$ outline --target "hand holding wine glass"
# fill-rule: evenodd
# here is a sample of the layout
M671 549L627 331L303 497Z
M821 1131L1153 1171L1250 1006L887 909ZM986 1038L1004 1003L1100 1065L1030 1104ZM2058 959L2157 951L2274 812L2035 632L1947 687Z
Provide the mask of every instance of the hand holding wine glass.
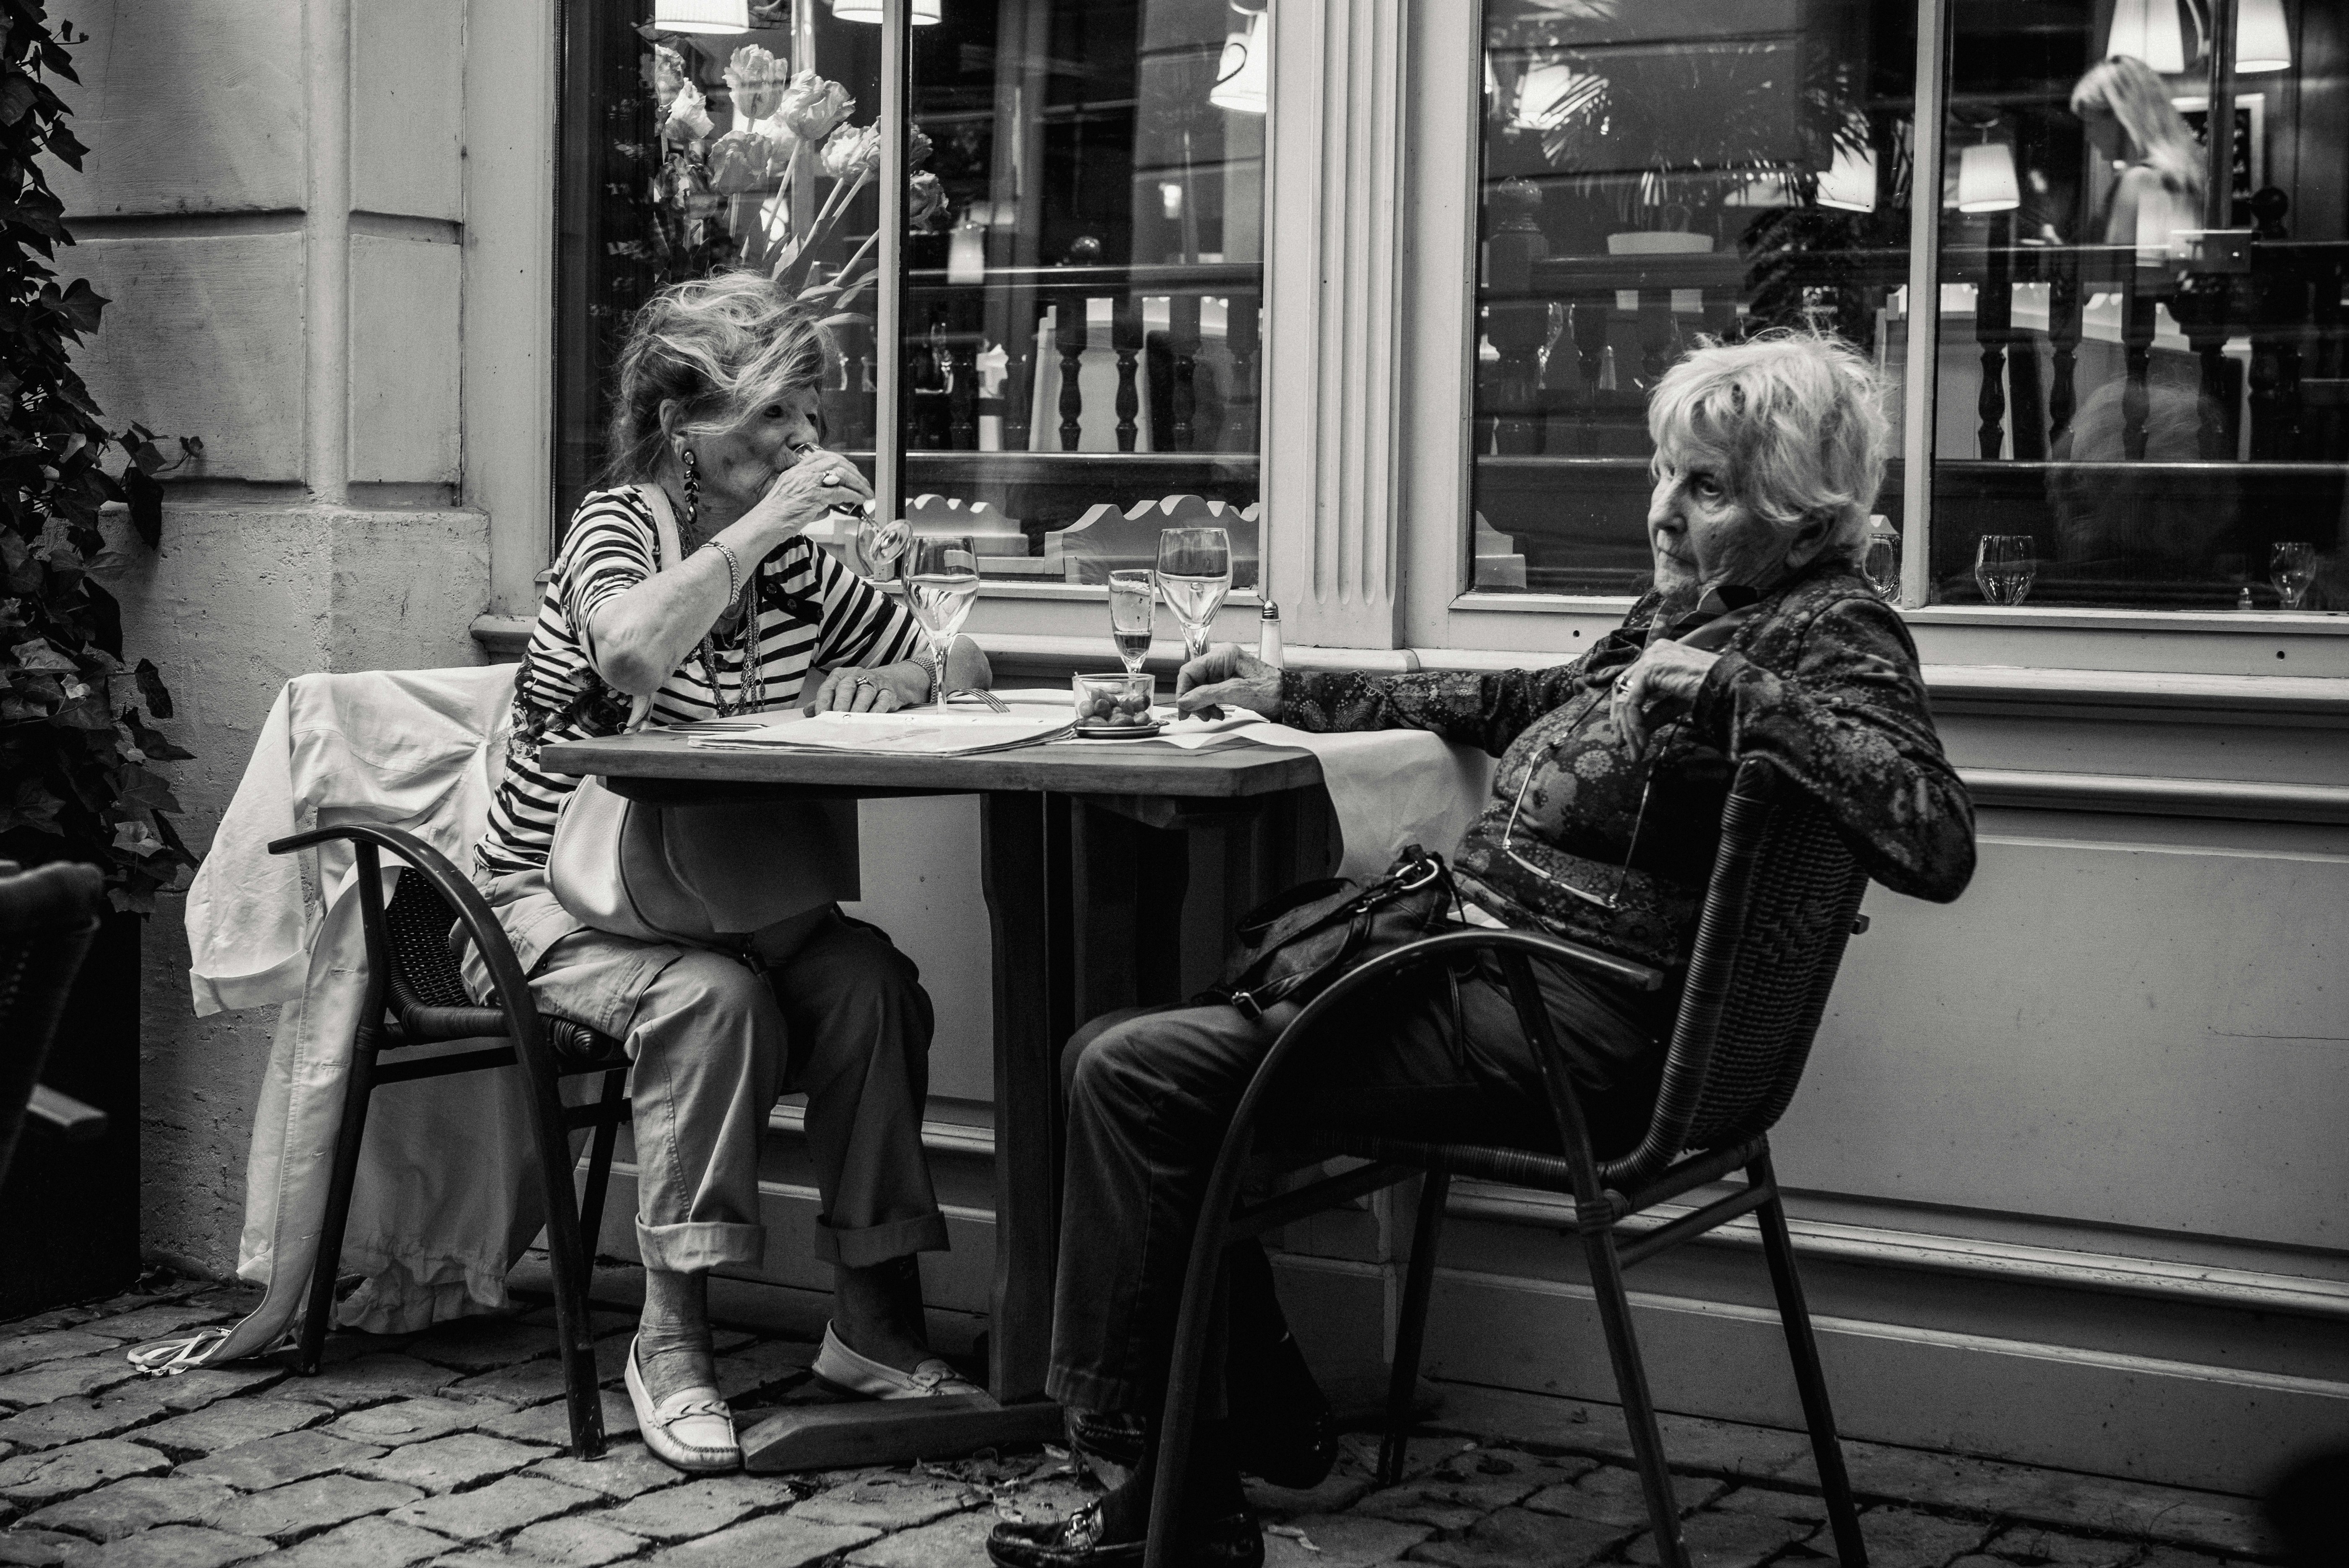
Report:
M1160 533L1156 573L1157 586L1184 631L1187 660L1197 660L1208 652L1208 631L1232 583L1230 548L1226 530L1216 527L1166 529Z
M947 695L946 670L947 651L968 616L980 582L974 539L967 534L911 537L901 559L901 574L909 610L929 640L938 705L944 707Z

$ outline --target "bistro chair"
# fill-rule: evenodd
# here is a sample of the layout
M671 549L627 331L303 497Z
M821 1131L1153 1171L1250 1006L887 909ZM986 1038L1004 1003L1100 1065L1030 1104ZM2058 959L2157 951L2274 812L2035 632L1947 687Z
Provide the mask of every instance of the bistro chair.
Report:
M1736 772L1655 1108L1642 1141L1626 1156L1602 1160L1593 1149L1531 967L1536 958L1601 973L1655 991L1664 983L1661 972L1546 935L1482 929L1436 934L1381 956L1347 975L1303 1009L1274 1043L1240 1101L1209 1181L1180 1303L1145 1568L1168 1568L1224 1249L1234 1243L1423 1172L1393 1363L1379 1480L1399 1482L1449 1182L1461 1175L1570 1195L1663 1568L1687 1568L1672 1489L1623 1283L1623 1270L1747 1212L1755 1212L1841 1563L1865 1568L1865 1551L1765 1137L1792 1099L1848 937L1865 927L1857 910L1868 879L1826 813L1766 763L1748 759ZM1495 954L1543 1072L1557 1130L1556 1150L1420 1141L1276 1123L1266 1142L1289 1163L1341 1154L1371 1162L1249 1208L1236 1205L1275 1081L1340 1005L1414 966L1469 958ZM1625 1221L1742 1169L1744 1187L1659 1226L1618 1236Z
M317 1372L334 1306L334 1289L371 1095L381 1085L494 1068L518 1068L525 1076L537 1183L543 1200L573 1452L583 1460L601 1456L604 1435L587 1300L590 1269L619 1124L630 1119L625 1090L627 1059L619 1043L572 1021L541 1015L530 1005L526 978L502 927L471 881L432 847L397 829L350 823L273 841L271 853L285 854L338 839L353 844L367 967L321 1237L299 1340L297 1369L305 1376ZM463 985L453 926L480 949L495 986L494 1005L475 1006ZM603 1072L602 1092L596 1102L566 1108L558 1090L561 1078ZM595 1129L584 1203L574 1199L571 1130ZM380 851L405 861L388 904L381 894ZM436 1048L387 1063L385 1052Z
M0 1178L5 1180L20 1130L27 1119L72 1142L102 1136L109 1121L104 1113L42 1086L39 1080L71 988L98 929L106 904L102 874L96 866L61 861L22 872L12 863L0 862Z

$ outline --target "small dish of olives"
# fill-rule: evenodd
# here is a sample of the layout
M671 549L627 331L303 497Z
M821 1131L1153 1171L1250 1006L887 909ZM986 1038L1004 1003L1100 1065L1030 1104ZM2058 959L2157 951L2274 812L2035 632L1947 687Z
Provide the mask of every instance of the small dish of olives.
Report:
M1087 738L1138 739L1156 735L1163 728L1152 712L1155 677L1151 675L1079 675L1072 676L1075 730L1080 737Z

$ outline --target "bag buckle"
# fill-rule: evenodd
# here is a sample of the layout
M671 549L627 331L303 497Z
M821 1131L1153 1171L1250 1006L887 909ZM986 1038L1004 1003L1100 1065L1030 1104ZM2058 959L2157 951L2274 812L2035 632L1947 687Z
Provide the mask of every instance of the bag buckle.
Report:
M1235 992L1229 999L1231 1004L1246 1019L1251 1022L1257 1021L1262 1016L1262 1008L1250 992Z
M1440 859L1431 856L1419 861L1397 885L1401 892L1413 892L1430 885L1443 874L1444 865Z

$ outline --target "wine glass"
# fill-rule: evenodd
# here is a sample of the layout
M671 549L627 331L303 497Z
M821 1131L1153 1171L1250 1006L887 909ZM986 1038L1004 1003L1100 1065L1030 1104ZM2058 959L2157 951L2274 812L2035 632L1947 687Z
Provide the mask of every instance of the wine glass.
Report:
M2279 595L2282 609L2301 610L2315 573L2316 552L2313 542L2277 542L2271 546L2270 578Z
M1231 584L1230 550L1226 531L1218 526L1168 529L1161 531L1155 575L1157 586L1184 631L1187 660L1199 658L1206 653L1209 628Z
M1154 624L1155 587L1153 572L1143 569L1112 571L1108 576L1109 603L1113 642L1129 675L1138 674L1149 649Z
M1870 517L1861 571L1878 596L1889 602L1898 602L1900 591L1901 536L1881 514Z
M2032 536L2020 534L1984 534L1979 542L1973 576L1986 603L2017 606L2024 602L2035 578L2036 566L2035 545Z
M895 565L905 549L911 530L905 520L882 518L877 501L867 500L854 508L856 516L854 548L860 573L877 583L893 580ZM849 511L848 506L836 506L834 511Z
M968 616L980 582L974 540L970 535L912 536L906 542L900 562L908 607L928 639L936 674L939 707L944 707L947 694L945 663L948 648Z

